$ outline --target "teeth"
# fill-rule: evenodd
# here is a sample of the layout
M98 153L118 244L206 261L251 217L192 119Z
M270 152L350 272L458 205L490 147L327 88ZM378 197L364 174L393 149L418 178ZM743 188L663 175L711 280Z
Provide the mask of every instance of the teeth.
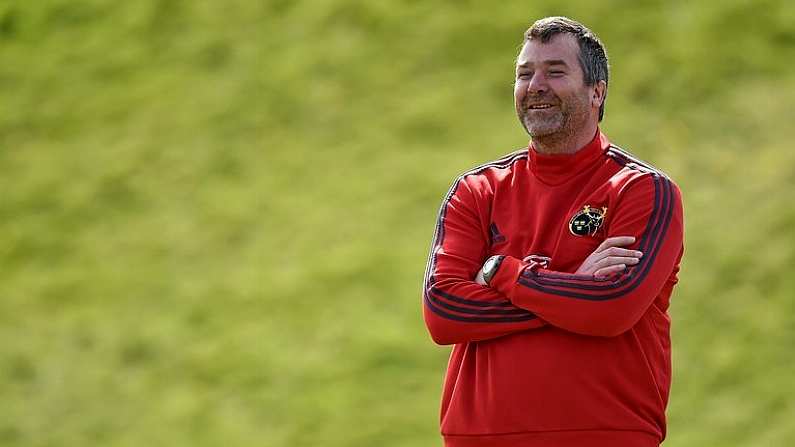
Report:
M543 109L551 107L551 105L546 104L544 105L536 105L529 107L532 109Z

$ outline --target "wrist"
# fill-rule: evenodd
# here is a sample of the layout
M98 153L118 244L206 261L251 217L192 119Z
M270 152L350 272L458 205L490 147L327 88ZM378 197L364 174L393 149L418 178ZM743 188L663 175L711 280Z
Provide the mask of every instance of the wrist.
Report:
M484 264L482 269L483 275L483 281L486 285L490 285L491 281L496 274L505 258L505 255L495 255L487 259Z
M527 266L527 264L516 258L507 255L502 261L499 268L491 278L489 284L491 288L509 297L514 286L520 274Z

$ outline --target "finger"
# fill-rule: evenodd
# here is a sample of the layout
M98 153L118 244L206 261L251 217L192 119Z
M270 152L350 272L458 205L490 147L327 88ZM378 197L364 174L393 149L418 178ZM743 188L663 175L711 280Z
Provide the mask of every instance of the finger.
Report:
M621 272L626 269L626 265L622 264L617 264L619 265L614 265L597 270L594 274L594 278L604 278L612 274Z
M617 257L626 257L639 258L643 256L642 252L636 250L632 250L615 247L611 247L599 252L594 252L590 257L590 262L595 263L605 258L610 256Z
M633 257L620 257L608 256L595 263L593 267L597 270L603 268L614 265L634 265L638 263L640 259Z
M616 247L629 245L635 242L635 238L632 236L617 236L615 237L607 238L599 246L596 251L601 251L611 247Z
M641 251L621 248L617 247L611 247L604 251L610 256L621 256L638 258L642 257L643 253Z

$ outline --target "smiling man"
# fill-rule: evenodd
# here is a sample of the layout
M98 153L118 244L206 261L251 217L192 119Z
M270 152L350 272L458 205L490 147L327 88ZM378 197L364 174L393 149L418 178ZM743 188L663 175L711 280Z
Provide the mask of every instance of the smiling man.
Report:
M441 430L447 447L517 446L636 447L658 446L666 436L665 414L671 375L668 307L683 251L683 215L679 188L664 174L612 144L600 130L609 78L607 56L601 41L585 26L561 16L537 20L527 32L516 64L515 105L519 121L531 137L529 147L468 171L457 179L442 204L424 279L424 317L432 339L440 344L454 344L448 366L441 406Z

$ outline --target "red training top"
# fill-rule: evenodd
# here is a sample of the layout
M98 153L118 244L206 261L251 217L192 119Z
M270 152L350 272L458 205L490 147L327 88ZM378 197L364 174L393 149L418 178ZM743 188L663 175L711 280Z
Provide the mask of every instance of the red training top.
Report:
M541 155L531 147L469 171L458 178L442 204L424 281L424 317L432 339L439 344L454 344L447 371L441 405L441 430L447 447L516 446L590 447L657 446L665 438L665 417L671 374L668 306L683 251L683 213L679 188L664 174L609 143L599 131L593 141L573 155ZM627 247L643 252L639 263L603 280L573 273L606 237L635 236L635 243ZM495 254L507 255L487 288L473 281L486 258Z

